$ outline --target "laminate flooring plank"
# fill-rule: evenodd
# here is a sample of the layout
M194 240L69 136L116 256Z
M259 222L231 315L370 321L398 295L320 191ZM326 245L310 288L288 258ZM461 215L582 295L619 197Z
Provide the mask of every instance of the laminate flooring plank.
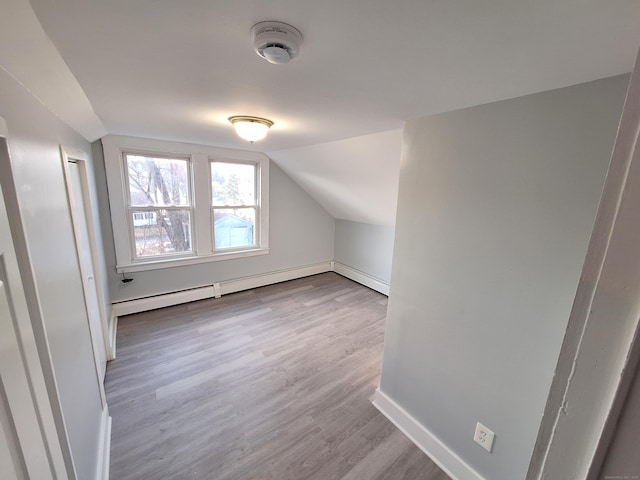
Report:
M387 298L332 272L238 293L119 318L118 331L118 357L108 364L105 386L112 419L111 479L119 480L211 479L216 480L447 480L447 476L372 406L369 400L379 382Z

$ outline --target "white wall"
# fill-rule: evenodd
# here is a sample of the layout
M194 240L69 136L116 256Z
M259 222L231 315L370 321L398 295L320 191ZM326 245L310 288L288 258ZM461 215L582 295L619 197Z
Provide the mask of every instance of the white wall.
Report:
M513 480L525 477L579 278L621 112L628 76L622 76L410 121L405 127L389 307L380 392L391 398L471 468L489 480ZM489 454L471 440L478 420L497 433L493 453Z
M70 215L68 207L60 153L60 144L90 153L90 145L78 134L59 120L3 70L0 69L0 115L6 119L12 170L35 282L35 290L26 292L32 301L39 302L51 355L60 403L78 478L85 479L94 478L97 461L102 403L96 374Z
M111 308L113 284L115 283L113 270L115 263L115 247L111 221L109 198L104 160L104 154L101 141L97 140L91 144L92 155L93 177L96 189L96 206L99 214L93 217L99 222L100 226L101 241L103 256L101 260L104 264L102 284L107 289L107 294L102 296L105 300L106 304L104 308L107 313L107 332L113 332L115 327L112 323L114 320L111 315ZM116 338L109 338L109 346L114 350L116 345L112 345Z
M336 224L334 242L334 257L335 261L373 277L388 285L390 281L395 228L392 226L376 225L337 219Z
M239 278L325 262L333 260L334 219L314 200L295 183L276 165L272 162L269 169L270 177L269 196L269 240L270 254L238 259L219 261L147 271L128 273L127 277L135 279L127 284L121 282L122 276L115 272L116 261L112 243L108 244L106 251L111 297L115 302L139 298L196 287ZM108 203L101 202L101 213L105 235L112 236ZM120 161L120 158L107 158L105 162Z

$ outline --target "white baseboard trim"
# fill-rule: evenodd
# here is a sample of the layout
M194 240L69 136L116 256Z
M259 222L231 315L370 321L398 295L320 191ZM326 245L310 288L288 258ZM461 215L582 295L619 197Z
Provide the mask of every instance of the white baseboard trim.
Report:
M96 480L109 480L110 457L111 437L111 431L112 419L109 415L107 406L105 406L102 413L99 436L98 453L98 459L96 467L96 474L95 476Z
M372 401L373 405L399 429L448 475L454 480L486 480L433 434L422 425L418 421L378 388Z
M323 262L323 263L271 272L264 274L241 278L218 283L221 296L240 291L247 290L264 286L318 274L332 271L332 262Z
M215 297L241 291L273 284L317 274L332 271L332 262L324 262L317 264L282 270L246 277L225 281L206 286L175 292L137 299L114 303L112 307L112 315L116 318L116 322L112 322L114 336L117 323L117 317L149 310L171 306L198 300ZM115 337L112 342L115 348Z
M117 317L149 310L171 306L212 297L214 296L214 289L213 285L206 286L170 293L121 302L113 304L113 314Z
M385 295L389 296L390 287L389 283L382 281L382 280L338 262L334 262L334 271L339 274L356 282L368 287Z

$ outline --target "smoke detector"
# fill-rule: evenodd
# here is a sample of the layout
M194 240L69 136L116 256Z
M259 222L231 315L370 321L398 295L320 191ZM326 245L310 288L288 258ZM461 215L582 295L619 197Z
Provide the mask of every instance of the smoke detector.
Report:
M300 46L302 44L303 38L299 30L285 23L274 21L267 21L258 23L252 27L251 32L254 48L257 54L264 58L269 62L273 64L286 64L298 55Z

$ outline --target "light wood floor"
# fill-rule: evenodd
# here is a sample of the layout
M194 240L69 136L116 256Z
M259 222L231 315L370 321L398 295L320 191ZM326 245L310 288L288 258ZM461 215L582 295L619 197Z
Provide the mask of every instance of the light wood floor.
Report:
M387 298L331 272L245 292L121 318L118 325L117 358L108 365L106 380L107 398L112 421L111 479L320 480L445 480L449 478L369 403L379 380Z

